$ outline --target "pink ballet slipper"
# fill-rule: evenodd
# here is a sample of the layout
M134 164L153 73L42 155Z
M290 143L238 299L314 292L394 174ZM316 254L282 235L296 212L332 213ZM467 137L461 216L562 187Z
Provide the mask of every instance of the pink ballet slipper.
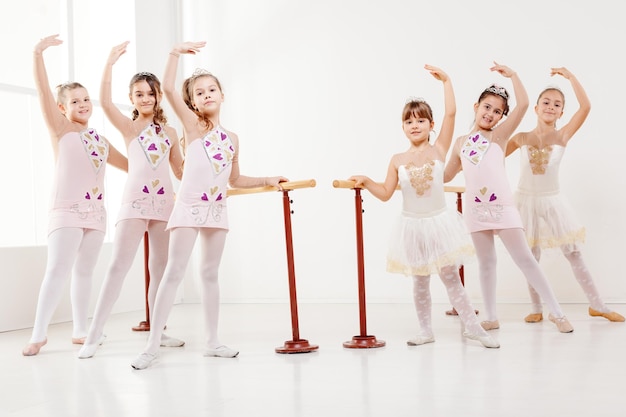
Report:
M30 343L23 349L22 354L25 356L33 356L38 354L40 350L47 342L47 338L43 340L43 341L35 343Z

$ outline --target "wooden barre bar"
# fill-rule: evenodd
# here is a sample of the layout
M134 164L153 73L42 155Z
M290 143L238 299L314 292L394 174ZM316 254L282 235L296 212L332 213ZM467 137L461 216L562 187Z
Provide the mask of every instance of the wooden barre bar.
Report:
M333 180L333 188L342 188L355 189L355 181L347 180ZM465 186L444 186L444 191L449 192L459 193L463 193L465 190ZM399 190L399 184L396 189ZM357 188L363 188L361 185Z
M227 196L231 196L249 194L267 192L275 191L279 191L278 187L270 186L261 186L263 187L245 188L233 188L227 190ZM304 188L311 188L316 186L316 182L313 178L308 180L291 181L280 183L284 190L290 190Z

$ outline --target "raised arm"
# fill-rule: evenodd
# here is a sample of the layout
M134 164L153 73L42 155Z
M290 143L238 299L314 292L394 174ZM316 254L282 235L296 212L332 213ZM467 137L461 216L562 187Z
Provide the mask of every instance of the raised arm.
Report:
M359 175L352 176L348 179L354 181L357 187L362 187L368 190L375 197L382 201L388 201L392 196L396 190L398 182L398 171L393 157L389 164L385 181L384 183L377 183L367 176Z
M579 107L567 124L566 124L559 130L561 131L563 140L567 143L583 124L589 114L591 107L590 101L584 89L578 80L570 71L563 67L551 69L551 76L560 75L569 80L574 91Z
M444 116L440 130L440 132L436 140L435 144L444 159L448 151L452 141L454 129L456 112L456 104L454 92L451 80L447 74L439 68L425 64L425 69L430 71L431 75L438 80L442 81L444 88Z
M181 54L196 54L201 48L205 46L206 42L186 42L176 45L169 54L165 69L163 80L163 91L173 110L186 130L197 121L197 117L194 112L189 109L183 99L180 93L176 91L175 86L176 76L179 58Z
M506 78L510 78L513 85L513 89L515 97L516 105L509 113L506 119L493 130L496 131L496 137L502 140L508 140L521 122L529 106L529 101L527 93L517 73L508 67L503 65L498 64L494 61L494 66L489 69L499 73Z
M126 49L129 42L128 41L113 47L111 50L104 69L101 81L100 90L100 99L101 105L106 116L113 125L117 129L121 132L125 140L132 135L132 120L126 116L113 104L111 91L112 75L112 67L116 63L120 56L126 53Z
M58 46L64 42L58 38L58 35L52 35L41 39L35 46L33 52L33 66L35 83L38 94L40 105L45 122L52 136L56 139L60 138L63 133L64 129L69 123L59 109L54 95L50 87L46 68L44 62L43 53L49 46Z

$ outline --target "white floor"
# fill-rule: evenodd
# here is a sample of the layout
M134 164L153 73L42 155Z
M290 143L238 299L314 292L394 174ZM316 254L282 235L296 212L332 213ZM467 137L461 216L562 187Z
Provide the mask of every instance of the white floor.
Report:
M385 347L368 349L345 349L343 343L360 334L358 305L299 304L299 337L320 348L312 353L278 354L274 350L293 338L288 304L222 305L220 335L223 342L241 351L238 359L204 358L199 305L175 305L169 320L167 334L187 340L184 348L163 348L155 365L143 371L133 370L128 363L142 350L147 334L130 331L142 319L142 312L113 315L106 326L107 339L93 359L77 360L78 346L71 345L70 323L54 325L49 329L49 341L37 357L22 357L21 350L29 338L30 330L0 333L0 416L86 416L145 417L210 416L292 416L429 416L556 416L626 416L626 324L587 316L587 305L571 304L562 306L576 331L571 334L560 334L552 323L527 324L522 321L529 305L499 305L501 328L493 332L503 346L499 349L484 349L478 342L462 340L458 318L444 315L447 305L433 306L436 343L410 348L405 342L418 331L415 315L411 304L371 304L367 306L367 332L386 342ZM617 312L626 313L626 305L612 305Z

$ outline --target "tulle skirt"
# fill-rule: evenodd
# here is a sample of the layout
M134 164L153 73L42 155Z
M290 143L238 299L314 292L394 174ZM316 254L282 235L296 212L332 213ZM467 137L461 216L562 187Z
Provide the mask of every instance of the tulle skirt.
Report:
M387 272L404 274L408 276L438 274L442 268L449 266L459 267L475 254L470 237L466 230L461 214L451 209L447 209L431 217L414 217L404 212L396 221L392 230L387 259Z
M515 195L516 204L520 213L528 242L531 247L539 247L543 249L558 248L563 248L571 251L583 244L585 239L585 229L577 220L573 210L567 201L559 194L537 196L517 191Z

